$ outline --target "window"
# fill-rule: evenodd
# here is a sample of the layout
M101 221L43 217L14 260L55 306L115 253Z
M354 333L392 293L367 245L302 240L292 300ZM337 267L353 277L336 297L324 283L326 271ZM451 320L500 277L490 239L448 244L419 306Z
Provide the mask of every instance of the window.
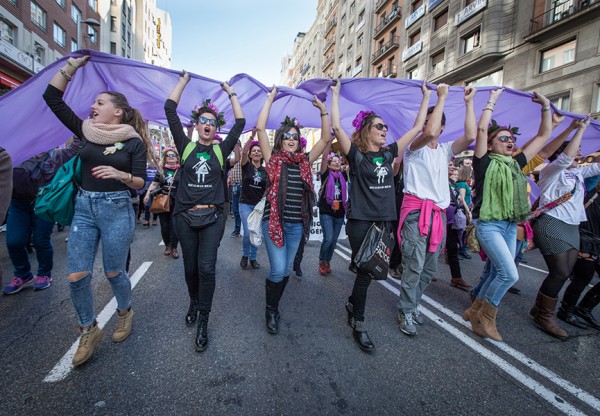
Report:
M351 66L348 66L346 69L346 77L350 77L352 72L352 70Z
M82 20L81 16L82 16L81 10L80 10L73 4L72 3L71 12L71 19L75 22L80 21Z
M376 70L376 74L378 77L382 77L383 75L382 68L383 68L381 64L380 66L378 66Z
M354 33L355 30L354 25L355 24L350 24L349 28L349 32L350 34Z
M409 40L409 46L412 46L417 43L420 39L420 30L410 35Z
M355 2L352 2L349 8L349 13L352 14L354 13L356 4Z
M110 28L111 32L117 32L117 20L116 16L111 16L111 21Z
M92 7L92 10L97 11L97 0L88 0L88 4L91 9Z
M121 56L125 57L126 56L125 52L125 48L123 46L121 49Z
M465 0L465 7L475 2L477 0Z
M65 47L66 45L66 33L64 29L55 22L54 25L54 31L53 38L56 43L61 46Z
M8 0L9 2L10 3L14 5L18 4L17 3L17 0Z
M347 55L350 60L352 58L353 48L351 44L347 49Z
M465 54L480 46L480 28L477 29L469 33L461 38L461 50L462 54Z
M64 9L65 9L65 2L66 4L65 0L56 0L56 3L61 7Z
M592 102L592 106L591 110L594 114L600 112L600 84L596 83L594 86L594 98Z
M362 32L357 38L357 45L362 45L364 42L364 35Z
M116 43L114 42L110 42L110 53L114 55L116 55Z
M4 21L0 20L0 38L1 40L10 44L14 45L15 41L16 28L13 26Z
M356 59L355 63L355 67L357 67L362 64L362 56L360 56Z
M46 31L46 13L36 2L32 1L31 2L31 21L42 29Z
M45 50L43 46L36 42L34 42L34 60L39 63L43 64Z
M497 71L484 76L474 80L466 83L467 86L479 87L482 86L499 86L503 85L503 70L501 69Z
M343 35L341 35L340 40L340 45L343 45L345 40L345 36Z
M540 73L542 73L575 61L576 40L573 40L541 52Z
M364 20L365 10L362 10L359 14L358 18L358 22L359 26L363 21L364 23Z
M406 71L406 78L409 79L416 79L417 77L417 70L418 69L416 66Z
M431 56L431 62L432 70L440 69L443 65L444 60L445 56L445 51L443 48L441 51Z
M97 30L93 27L92 26L88 26L88 36L92 44L97 44L98 42L98 34Z
M420 7L423 5L423 0L415 0L417 1L413 1L411 11L411 13L416 11Z
M440 29L447 24L448 18L448 9L445 9L445 10L436 16L434 18L434 32Z
M344 27L346 22L346 15L344 14L341 18L340 24L341 22L341 27Z
M570 92L564 92L553 96L549 96L548 98L553 105L557 108L564 111L570 111Z
M71 52L77 51L79 48L79 46L76 40L75 39L71 39Z

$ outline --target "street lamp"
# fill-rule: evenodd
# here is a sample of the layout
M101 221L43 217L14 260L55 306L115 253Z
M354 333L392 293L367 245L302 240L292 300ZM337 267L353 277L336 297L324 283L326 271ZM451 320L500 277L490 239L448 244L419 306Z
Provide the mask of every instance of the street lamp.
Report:
M81 23L91 26L95 27L99 27L101 25L100 24L97 20L90 18L81 21L79 16L78 15L77 24L77 36L78 48L82 50L81 37Z

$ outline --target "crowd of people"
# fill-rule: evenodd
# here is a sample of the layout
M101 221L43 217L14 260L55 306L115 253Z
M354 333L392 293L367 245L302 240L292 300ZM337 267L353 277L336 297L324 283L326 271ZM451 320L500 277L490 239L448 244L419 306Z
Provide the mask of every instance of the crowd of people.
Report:
M451 273L450 285L470 293L472 304L463 314L476 335L502 341L496 322L501 300L519 279L517 266L523 252L535 242L549 268L530 313L535 324L550 335L566 340L568 334L554 318L578 327L600 329L592 311L600 302L600 283L583 293L599 268L600 236L599 159L586 166L578 166L580 142L591 119L579 119L550 141L553 131L565 117L551 111L549 99L537 93L532 100L540 105L539 132L518 149L516 143L518 129L492 117L503 89L492 90L481 114L475 112L473 87L464 87L464 133L450 141L439 141L446 124L444 109L449 87L439 83L436 102L430 107L432 91L423 81L422 99L412 127L399 138L389 138L386 120L367 108L355 116L352 131L345 131L340 122L340 80L331 82L329 108L315 95L312 103L321 120L320 139L308 150L300 122L291 114L281 121L270 142L266 128L277 87L268 92L250 138L240 145L247 121L234 89L225 82L221 88L229 97L235 120L227 120L209 98L194 108L187 131L176 110L191 76L185 70L163 105L174 144L155 156L144 118L120 92L106 91L96 96L88 119L81 120L62 99L69 82L90 57L69 58L51 80L43 97L51 111L75 136L66 147L38 155L13 169L13 193L8 212L6 240L15 275L2 292L11 296L31 284L38 291L52 286L52 247L49 236L54 226L33 214L37 189L50 181L57 168L77 154L81 162L82 172L68 239L68 282L81 336L72 364L78 366L89 360L103 336L93 307L92 272L98 245L102 242L103 268L117 301L117 318L112 340L120 343L131 334L134 315L128 267L136 220L159 194L171 208L158 214L165 255L177 259L180 247L189 303L183 322L197 328L193 343L196 352L205 351L209 344L209 321L215 292L216 262L230 207L235 220L232 238L242 235L239 266L243 269L267 270L256 260L260 249L249 236L260 232L270 266L265 275L265 328L271 335L279 333L280 303L293 269L301 277L300 263L317 206L323 236L318 257L309 266L323 277L332 274L332 256L344 224L353 256L348 269L356 274L345 308L354 339L360 349L369 352L375 348L366 325L367 295L372 276L354 262L373 225L389 231L396 237L389 262L389 275L401 281L397 310L400 332L413 337L426 322L419 309L423 294L436 275L439 257L443 252ZM484 260L480 282L473 288L461 275L460 260L478 256ZM539 173L540 198L531 205L529 176L548 158L549 162ZM37 275L31 271L27 250L31 234L38 259ZM466 226L473 227L480 251L468 253ZM230 128L224 140L217 134L227 122ZM473 157L455 159L473 145ZM556 313L560 292L570 277L560 307ZM257 213L261 225L255 228L248 219ZM10 163L10 157L0 154L0 162ZM320 160L320 169L315 173L311 167ZM157 170L149 181L148 168ZM0 204L0 216L4 217L5 205ZM150 225L150 211L143 225ZM315 178L321 186L315 193ZM132 201L141 207L137 214Z

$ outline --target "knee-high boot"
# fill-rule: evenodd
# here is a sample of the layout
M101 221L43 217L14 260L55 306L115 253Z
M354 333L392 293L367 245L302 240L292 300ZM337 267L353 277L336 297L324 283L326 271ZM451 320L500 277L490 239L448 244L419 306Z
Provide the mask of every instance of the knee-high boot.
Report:
M266 326L269 333L274 334L278 334L278 325L280 318L280 314L278 308L279 302L287 284L289 277L286 276L281 282L274 282L266 279L266 311L265 309Z

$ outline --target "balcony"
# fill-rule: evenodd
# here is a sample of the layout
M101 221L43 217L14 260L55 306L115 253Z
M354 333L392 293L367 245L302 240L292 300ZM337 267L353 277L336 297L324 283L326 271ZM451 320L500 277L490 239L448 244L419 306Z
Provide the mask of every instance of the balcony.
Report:
M330 57L324 62L323 67L323 72L327 72L326 69L330 67L334 62L335 58L333 57L334 56Z
M336 42L336 40L337 39L333 38L325 45L324 51L323 49L323 54L325 55L329 50Z
M584 20L592 20L600 15L600 0L574 0L562 2L554 1L552 7L542 14L531 19L530 24L529 40L533 40L532 38L542 35L553 28L560 26L564 26L567 22L579 21L577 25Z
M373 36L374 38L378 36L383 30L394 22L400 19L401 18L401 14L399 9L396 5L392 10L389 15L382 19L379 24L375 27Z
M333 18L332 20L328 22L326 27L325 34L325 38L337 24L337 19Z
M351 73L351 77L354 77L361 72L362 72L363 66L364 65L360 64L353 69Z
M381 76L387 78L395 78L397 75L397 65L388 65L381 71Z
M372 56L372 64L374 64L390 52L397 49L399 46L399 36L394 36L375 51Z
M378 0L375 6L374 13L376 13L380 11L382 7L390 1L391 0Z

